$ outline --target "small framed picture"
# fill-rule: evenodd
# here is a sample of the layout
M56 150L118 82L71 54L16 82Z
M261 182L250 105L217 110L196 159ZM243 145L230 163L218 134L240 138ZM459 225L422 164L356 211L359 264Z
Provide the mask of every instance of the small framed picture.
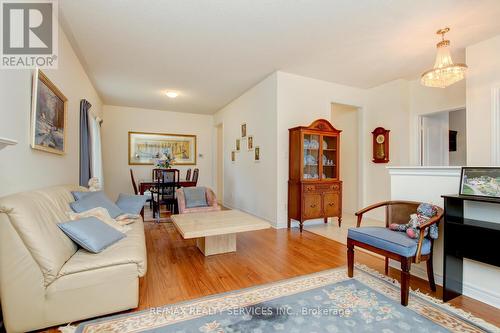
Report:
M235 158L236 152L233 150L231 153L231 161L234 162L235 162Z
M241 141L240 139L236 139L236 151L240 151L241 145Z
M243 123L241 126L241 137L244 138L247 136L247 127L246 123Z
M253 136L249 135L251 136L248 136L247 143L247 147L248 151L250 151L254 149L254 143Z
M500 198L500 168L496 167L463 167L462 170L460 186L460 195L466 195L486 197L496 198Z
M256 162L260 161L260 147L258 146L256 146L254 150L254 159Z

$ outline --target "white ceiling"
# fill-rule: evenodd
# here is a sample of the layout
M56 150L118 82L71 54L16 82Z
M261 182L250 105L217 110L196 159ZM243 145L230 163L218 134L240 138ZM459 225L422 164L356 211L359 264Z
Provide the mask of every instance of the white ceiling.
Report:
M433 64L438 37L434 34L437 29L449 25L452 29L449 36L456 61L464 59L464 47L500 33L500 0L236 0L84 0L59 0L63 27L93 81L105 104L119 105L208 114L215 112L275 70L279 70L357 87L368 88L399 78L416 78ZM168 89L180 91L180 96L173 101L161 93Z

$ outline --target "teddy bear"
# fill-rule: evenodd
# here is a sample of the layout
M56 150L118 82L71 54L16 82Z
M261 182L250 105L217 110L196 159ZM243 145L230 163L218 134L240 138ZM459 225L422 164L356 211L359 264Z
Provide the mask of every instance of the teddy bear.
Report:
M406 232L407 236L413 239L419 238L420 233L419 226L427 222L431 218L437 214L437 209L434 205L423 203L417 207L417 213L410 215L410 221L406 224L398 224L394 223L389 226L390 230L398 231L402 232ZM438 228L435 223L425 230L424 236L427 236L429 234L432 239L438 239Z

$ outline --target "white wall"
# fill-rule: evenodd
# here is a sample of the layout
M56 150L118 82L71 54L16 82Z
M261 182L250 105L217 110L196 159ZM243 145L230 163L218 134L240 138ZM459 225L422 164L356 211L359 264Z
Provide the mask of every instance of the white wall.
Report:
M466 89L467 101L467 159L469 165L489 165L493 164L491 151L492 145L491 118L492 108L492 89L500 88L500 63L498 60L500 56L500 35L484 41L466 48L466 60L469 67L467 75Z
M0 70L0 136L19 141L16 146L10 146L0 151L0 196L13 193L61 184L79 183L79 108L80 100L85 98L93 105L92 109L99 115L101 114L101 101L62 30L59 28L59 62L58 69L43 71L47 76L61 91L68 98L66 138L66 155L61 156L31 149L30 144L30 122L32 79L32 70Z
M369 90L368 107L365 113L365 134L364 139L366 148L363 162L365 173L365 185L364 189L365 193L364 206L374 203L390 199L391 195L390 190L390 178L386 167L393 165L407 165L409 162L409 155L408 151L409 143L409 92L408 81L404 80L396 80ZM376 127L383 127L390 130L389 137L389 163L384 164L372 162L373 152L372 153L373 137L371 133ZM381 220L385 219L385 212L381 210L377 210L371 212L368 216Z
M192 134L197 136L197 153L204 157L197 156L197 166L176 166L181 172L181 178L185 178L185 171L189 168L200 168L199 185L213 188L213 182L214 176L212 166L213 150L213 116L157 110L104 105L103 109L102 142L105 192L112 198L117 197L119 193L133 193L129 170L133 169L136 180L145 179L151 179L152 165L128 165L128 132L132 131L157 133Z
M359 167L360 163L359 148L359 127L361 118L359 116L358 108L348 105L333 103L331 110L331 123L337 128L342 129L340 144L340 162L341 160L340 175L344 188L342 200L343 211L352 214L360 208L358 203L359 187Z
M277 197L276 192L277 156L276 131L277 127L276 98L277 75L274 73L233 101L215 114L214 125L223 124L224 157L224 205L256 215L276 225L276 205ZM240 152L236 153L236 162L231 162L231 151L235 149L235 139L242 137L240 128L242 123L247 123L247 135L254 135L254 146L260 146L261 162L254 162L254 152L246 149L247 140L242 140Z

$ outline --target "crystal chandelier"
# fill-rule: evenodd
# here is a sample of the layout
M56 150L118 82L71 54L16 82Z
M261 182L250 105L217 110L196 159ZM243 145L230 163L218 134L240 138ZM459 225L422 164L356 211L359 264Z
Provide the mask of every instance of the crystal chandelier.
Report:
M425 86L432 87L445 88L465 78L465 74L467 67L465 64L454 64L452 60L449 48L450 44L450 40L445 40L444 35L451 29L447 28L437 30L436 34L441 35L442 40L437 45L437 51L436 60L433 69L427 71L422 74L421 83Z

